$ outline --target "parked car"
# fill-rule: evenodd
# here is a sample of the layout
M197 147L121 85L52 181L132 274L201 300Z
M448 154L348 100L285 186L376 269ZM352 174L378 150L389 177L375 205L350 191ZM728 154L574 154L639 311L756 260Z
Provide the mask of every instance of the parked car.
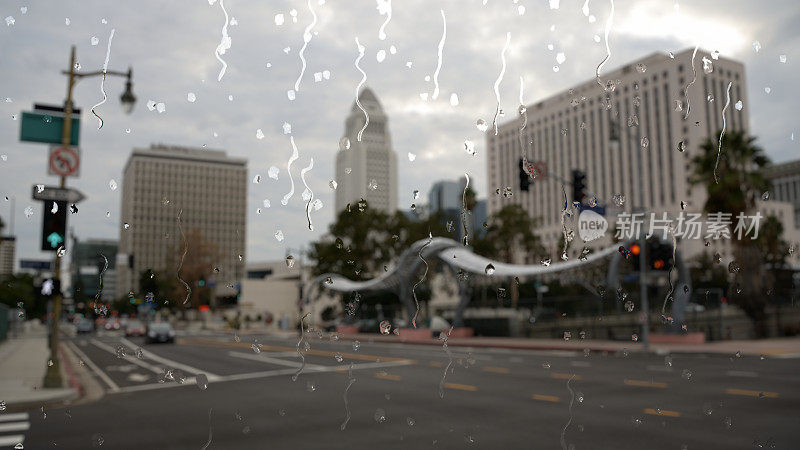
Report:
M165 343L163 342L173 343L175 338L175 333L171 325L167 322L153 322L148 325L147 329L146 342L149 343Z
M125 337L138 336L145 336L145 327L143 323L138 320L132 320L128 319L125 329Z
M76 326L76 330L77 334L92 333L94 330L94 323L92 320L83 318L79 320Z

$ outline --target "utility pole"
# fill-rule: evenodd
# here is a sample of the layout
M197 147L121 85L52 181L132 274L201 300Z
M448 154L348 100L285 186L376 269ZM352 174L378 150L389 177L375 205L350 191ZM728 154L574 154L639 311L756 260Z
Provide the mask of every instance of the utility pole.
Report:
M130 67L127 73L104 70L85 73L76 72L76 52L74 44L70 51L70 60L68 70L62 72L68 79L66 95L64 106L64 118L63 122L61 144L66 147L70 146L72 131L72 117L73 109L72 92L76 81L84 77L114 75L127 77L126 88L120 99L126 113L130 113L136 100L132 92L132 71ZM59 326L62 307L62 293L60 288L53 299L53 313L49 340L50 352L50 358L43 384L44 388L58 388L63 387L60 372L60 362L58 354ZM57 250L54 263L54 281L60 286L61 257ZM62 189L66 187L66 175L61 175L59 185Z

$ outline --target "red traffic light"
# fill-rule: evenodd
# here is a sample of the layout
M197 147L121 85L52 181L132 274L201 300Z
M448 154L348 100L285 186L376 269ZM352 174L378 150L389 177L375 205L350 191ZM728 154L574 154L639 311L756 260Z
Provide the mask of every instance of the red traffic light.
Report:
M639 255L641 251L640 245L638 244L634 244L630 246L630 252L634 255Z

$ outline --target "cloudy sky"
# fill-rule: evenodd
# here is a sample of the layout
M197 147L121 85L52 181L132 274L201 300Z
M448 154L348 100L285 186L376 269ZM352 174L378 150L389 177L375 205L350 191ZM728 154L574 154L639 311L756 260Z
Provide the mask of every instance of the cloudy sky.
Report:
M527 104L591 78L606 52L602 38L612 3L604 0L394 0L383 40L378 32L387 19L374 0L282 1L225 0L231 46L223 56L228 69L218 82L221 65L213 53L221 41L225 15L219 1L204 0L113 2L94 0L49 2L3 1L0 9L0 114L0 214L7 223L11 204L1 197L14 197L19 257L45 257L37 251L42 205L29 199L33 183L57 184L57 178L46 175L46 145L18 142L20 121L13 118L36 102L63 103L69 46L74 43L82 70L102 69L110 34L114 30L108 69L134 68L134 91L139 100L133 115L124 116L117 100L124 87L122 79L109 78L105 85L110 100L97 109L106 122L102 130L88 110L102 98L99 78L82 80L75 90L76 105L82 108L81 145L84 159L80 177L68 182L88 195L69 224L80 238L118 238L121 189L110 190L109 180L121 181L121 171L132 148L164 143L221 149L249 160L250 179L262 174L261 183L248 185L247 258L251 261L276 259L323 234L332 218L333 195L327 183L334 175L334 157L360 76L353 64L357 54L356 37L367 49L361 66L389 116L394 148L399 157L399 204L408 208L415 188L424 196L433 181L469 173L482 197L486 195L484 141L474 122L481 117L490 122L496 106L493 86L501 68L500 55L508 32L511 36L505 75L500 85L501 105L507 112L517 110L521 76ZM796 158L800 141L797 70L800 59L800 6L795 0L747 1L731 0L693 1L617 0L609 40L612 55L605 67L609 69L655 52L678 51L696 45L746 63L751 129L775 162ZM300 153L293 176L314 157L314 168L306 178L326 207L314 214L315 232L307 231L302 200L297 194L286 208L278 201L290 189L285 169L291 148L281 126L289 122ZM307 66L294 101L287 94L300 76L303 32L312 22L311 7L318 18L305 52ZM438 46L443 34L442 10L447 24L437 100L423 101L420 94L432 94ZM166 104L165 113L148 110L149 100ZM270 165L281 167L279 181L266 177ZM476 141L475 157L464 151L464 139ZM328 70L331 78L315 82L315 73ZM256 215L264 199L270 199L272 207ZM287 238L281 244L272 236L280 228ZM556 55L563 52L566 58L555 73ZM27 219L23 211L33 205L36 214ZM458 106L450 105L453 92L459 97ZM385 50L386 59L379 63L378 51Z

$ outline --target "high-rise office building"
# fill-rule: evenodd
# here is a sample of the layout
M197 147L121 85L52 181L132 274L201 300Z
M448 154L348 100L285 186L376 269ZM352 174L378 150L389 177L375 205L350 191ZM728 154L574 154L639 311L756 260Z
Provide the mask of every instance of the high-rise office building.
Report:
M454 229L454 237L459 240L464 239L464 228L465 224L470 236L482 235L485 229L483 224L487 219L486 200L476 200L471 211L466 211L466 224L462 223L464 195L467 179L461 176L458 181L448 180L441 180L434 183L429 191L428 198L429 203L428 208L430 214L440 214L445 221L452 222Z
M722 110L730 96L725 116L727 130L748 130L748 103L745 85L745 72L742 63L721 57L715 58L706 51L698 51L694 61L695 81L692 64L693 48L673 55L654 54L601 75L602 81L613 80L614 90L603 88L593 79L526 107L527 121L522 137L529 162L546 167L546 174L532 181L528 191L520 190L520 162L522 153L519 133L524 118L519 117L498 127L497 135L492 128L487 131L487 158L489 214L494 214L508 203L520 204L531 216L540 220L537 232L550 249L562 237L561 216L565 193L569 197L572 170L580 170L586 174L586 192L602 205L614 206L611 198L616 195L625 195L624 210L629 212L634 208L678 214L684 201L694 212L701 209L706 196L704 187L690 184L691 160L706 137L716 141L723 125ZM509 186L513 195L502 195ZM688 102L684 95L688 85Z
M116 268L118 245L117 240L95 239L89 239L81 242L75 238L71 253L72 257L71 263L73 298L78 301L92 299L100 292L100 300L104 302L110 302L114 300L116 295ZM102 275L102 292L100 288L100 281Z
M335 205L337 213L345 209L349 203L354 205L362 198L366 200L371 208L380 210L393 214L397 208L397 157L392 147L388 124L388 118L374 93L368 88L364 88L359 95L359 102L369 116L368 124L365 129L366 116L354 101L349 115L346 120L343 141L336 155L336 181L338 185L335 196ZM359 133L363 130L359 141Z
M794 226L800 229L800 159L779 164L769 166L763 171L763 175L772 183L772 198L777 201L790 203L793 207Z
M213 265L220 270L213 275L217 296L230 294L229 286L238 284L244 275L246 225L247 163L246 159L230 157L223 151L160 145L154 145L147 149L134 149L125 166L123 174L121 220L117 285L117 297L138 290L139 278L145 270L174 272L183 248L181 228L184 234L197 231L205 242L211 243L218 253ZM186 242L190 247L199 242ZM177 220L180 214L180 228Z

